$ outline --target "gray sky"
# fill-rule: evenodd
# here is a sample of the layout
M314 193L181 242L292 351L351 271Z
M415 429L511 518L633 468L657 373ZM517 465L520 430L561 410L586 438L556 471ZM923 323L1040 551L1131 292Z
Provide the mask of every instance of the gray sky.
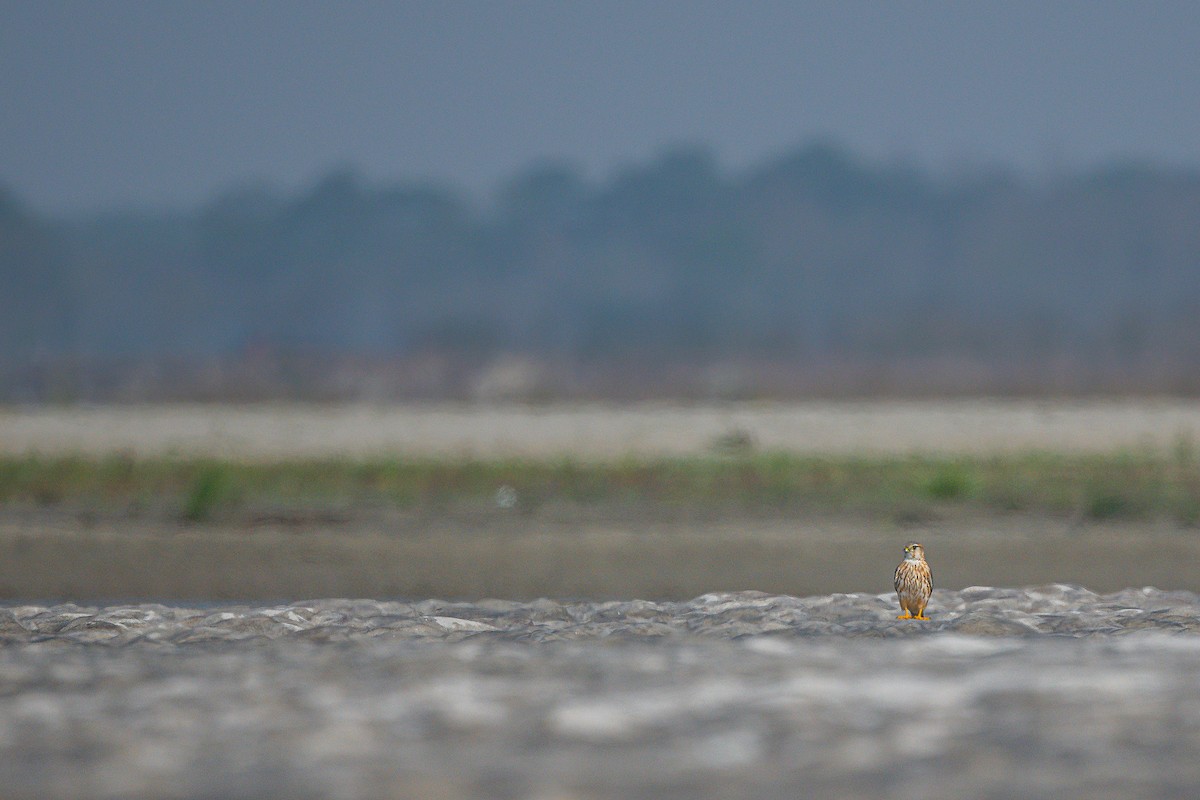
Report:
M38 209L55 212L162 203L190 207L237 183L262 180L286 189L303 186L336 166L355 166L371 180L428 177L482 194L541 156L575 161L595 179L677 143L710 144L722 163L736 170L821 135L838 140L869 157L907 159L938 169L998 162L1034 171L1083 166L1114 157L1137 157L1173 164L1200 165L1200 2L1004 0L997 2L722 2L658 0L396 2L0 0L0 181Z

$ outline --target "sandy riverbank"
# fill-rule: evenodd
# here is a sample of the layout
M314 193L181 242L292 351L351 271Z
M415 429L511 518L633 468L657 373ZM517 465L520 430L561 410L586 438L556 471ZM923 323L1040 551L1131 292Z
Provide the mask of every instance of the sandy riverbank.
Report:
M733 437L762 450L831 454L1005 453L1035 450L1066 452L1108 452L1122 448L1166 449L1200 441L1200 403L1170 400L1062 402L969 400L964 401L860 402L785 404L590 406L178 406L0 409L0 456L30 453L100 455L122 453L138 457L172 455L259 459L330 457L363 458L383 455L490 458L507 457L598 459L628 456L667 456L705 453Z

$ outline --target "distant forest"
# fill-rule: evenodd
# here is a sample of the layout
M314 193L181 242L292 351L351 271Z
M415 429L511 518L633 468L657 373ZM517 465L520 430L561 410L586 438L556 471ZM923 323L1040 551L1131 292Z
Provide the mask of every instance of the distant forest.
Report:
M510 180L485 204L433 183L373 184L350 172L336 172L294 197L264 189L233 191L190 213L112 213L85 219L50 218L34 212L10 192L0 192L0 401L168 399L531 397L750 396L951 392L1063 392L1200 393L1200 172L1119 163L1036 181L997 169L943 178L910 166L870 162L833 145L813 144L734 175L703 149L674 150L594 183L566 163L536 164Z

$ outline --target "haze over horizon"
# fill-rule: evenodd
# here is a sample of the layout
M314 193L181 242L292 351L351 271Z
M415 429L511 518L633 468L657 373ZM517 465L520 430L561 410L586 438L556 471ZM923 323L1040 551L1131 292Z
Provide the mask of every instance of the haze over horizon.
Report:
M36 4L2 0L6 25L0 30L0 185L44 213L69 214L124 207L193 207L234 186L261 182L288 191L310 184L338 166L350 166L373 180L429 179L486 197L503 181L540 159L568 160L596 180L677 144L709 146L722 166L739 170L817 138L828 138L872 159L901 161L940 172L1000 165L1037 174L1126 159L1200 168L1200 59L1200 4L1115 2L857 3L830 5L614 2L594 4L457 2L349 3L284 2L177 4L50 2Z

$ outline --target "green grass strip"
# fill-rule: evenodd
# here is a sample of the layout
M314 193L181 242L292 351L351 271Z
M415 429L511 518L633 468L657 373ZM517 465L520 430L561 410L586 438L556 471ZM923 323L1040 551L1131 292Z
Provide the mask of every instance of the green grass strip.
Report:
M519 502L530 509L555 501L589 505L634 504L672 509L751 512L853 511L904 514L950 506L992 511L1032 511L1099 519L1172 518L1189 525L1200 523L1200 461L1189 452L1166 455L1123 452L1105 455L1028 454L987 457L914 457L892 458L822 457L777 453L589 463L580 461L384 459L361 461L337 459L262 463L204 460L21 457L0 459L0 503L13 505L122 507L126 505L174 508L182 518L202 521L231 508L265 506L351 506L362 503L410 508L436 508L455 503Z

